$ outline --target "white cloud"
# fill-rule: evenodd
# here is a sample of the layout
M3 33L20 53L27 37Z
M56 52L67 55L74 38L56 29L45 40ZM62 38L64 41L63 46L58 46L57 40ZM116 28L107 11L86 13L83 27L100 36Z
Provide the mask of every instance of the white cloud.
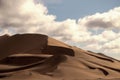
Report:
M116 33L111 30L107 30L103 32L102 31L102 35L101 33L102 37L103 37L108 40L108 41L116 38L117 37L117 33Z
M118 59L120 60L120 37L114 40L104 44L102 48L105 54Z
M25 27L30 26L27 28L31 27L39 25L39 26L46 23L51 23L49 22L54 21L55 17L56 16L51 15L47 15L47 11L48 12L46 7L44 5L40 4L35 4L33 0L0 0L0 1L2 5L0 7L0 23L1 27L5 28L8 27Z
M92 44L90 44L84 47L88 50L95 51L100 50L102 46L100 44L96 43Z
M120 51L120 37L116 39L105 44L103 46L104 49L108 49L112 50L113 48L113 51L117 52L115 50L119 49L118 50L119 53Z
M120 36L119 35L118 33L111 30L106 30L104 31L100 34L91 36L91 39L90 37L89 41L94 42L107 42L115 39Z
M119 15L120 11L120 7L116 7L118 8L115 8L107 12L101 13L97 13L93 15L82 18L84 19L79 19L79 23L83 25L85 25L90 28L120 28L120 22L119 24L120 20L120 13Z

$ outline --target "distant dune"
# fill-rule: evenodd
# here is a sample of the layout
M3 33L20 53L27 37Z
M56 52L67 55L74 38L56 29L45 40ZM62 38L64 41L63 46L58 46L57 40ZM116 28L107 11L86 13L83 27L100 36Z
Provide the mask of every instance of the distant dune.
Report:
M120 80L120 61L107 56L100 53L95 53L91 51L83 50L79 48L75 47L69 45L47 36L48 35L36 34L17 34L12 36L6 35L0 36L0 80Z

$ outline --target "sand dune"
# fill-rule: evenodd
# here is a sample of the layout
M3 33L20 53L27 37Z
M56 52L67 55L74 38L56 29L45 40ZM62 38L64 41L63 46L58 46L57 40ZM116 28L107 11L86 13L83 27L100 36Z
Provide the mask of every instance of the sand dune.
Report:
M17 34L12 36L4 35L0 37L0 80L120 80L120 61L104 55L103 54L95 53L91 51L82 50L82 49L68 45L64 43L49 37L45 35L39 34Z
M8 38L7 39L7 40L2 41L2 43L0 47L0 53L2 53L0 57L0 59L4 58L5 57L13 54L17 54L22 53L22 54L26 53L33 54L31 53L37 54L41 54L39 53L43 54L41 53L48 54L54 54L52 55L56 54L54 55L59 54L61 54L62 51L62 54L65 54L73 56L74 54L73 55L73 50L71 49L59 46L59 45L54 47L54 44L51 44L50 41L52 42L54 41L49 40L48 42L48 36L44 35L36 34L22 34L24 35L16 34L18 35L14 35ZM60 50L56 52L58 53L54 52L57 50L53 50L54 48L58 50ZM48 51L49 49L49 52L46 52L46 50ZM60 43L58 42L56 41L56 43ZM60 53L58 52L61 51ZM52 45L49 45L50 44ZM66 52L68 53L65 53Z

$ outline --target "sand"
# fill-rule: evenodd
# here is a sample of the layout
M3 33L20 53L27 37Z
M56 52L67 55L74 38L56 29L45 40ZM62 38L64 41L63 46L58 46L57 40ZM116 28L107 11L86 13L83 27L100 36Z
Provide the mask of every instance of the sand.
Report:
M69 45L47 36L48 35L38 34L17 34L12 36L6 35L0 36L0 80L120 80L120 61L102 54L100 53L94 53L94 52L81 49L74 46L71 46Z

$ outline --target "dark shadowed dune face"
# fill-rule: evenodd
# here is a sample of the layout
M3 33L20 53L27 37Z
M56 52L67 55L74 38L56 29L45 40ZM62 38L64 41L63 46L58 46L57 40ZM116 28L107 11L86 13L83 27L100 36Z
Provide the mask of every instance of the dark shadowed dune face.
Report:
M39 34L15 34L17 35L10 36L6 35L2 36L0 36L0 80L120 80L120 61L109 57L102 54L98 54L91 51L82 50L82 49L68 45L64 43L49 37L45 35Z
M7 35L0 36L0 44L1 46L3 42L4 44L5 40L7 40L10 36L6 34Z
M49 43L48 40L48 36L39 34L16 34L18 35L14 35L9 37L5 40L4 40L0 46L0 51L1 57L0 55L1 59L3 56L3 58L8 56L11 55L15 54L24 53L33 54L31 53L38 54L43 53L45 52L49 54L55 55L53 54L60 54L58 55L64 54L73 56L74 54L73 50L68 48L63 49L65 48L61 46L62 47L58 47L57 44L55 48L55 46L53 47L49 47L49 49L50 52L46 52L46 50L48 50L48 46L49 46L48 43ZM61 53L58 51L62 51L62 53ZM57 50L54 49L59 49ZM53 49L55 50L52 50Z
M6 57L13 54L24 53L31 51L34 49L38 48L39 52L41 52L41 50L47 46L47 39L48 37L44 35L37 35L39 34L34 35L30 34L31 35L27 34L22 35L19 34L11 36L6 40L4 41L0 47L1 58L2 57Z

